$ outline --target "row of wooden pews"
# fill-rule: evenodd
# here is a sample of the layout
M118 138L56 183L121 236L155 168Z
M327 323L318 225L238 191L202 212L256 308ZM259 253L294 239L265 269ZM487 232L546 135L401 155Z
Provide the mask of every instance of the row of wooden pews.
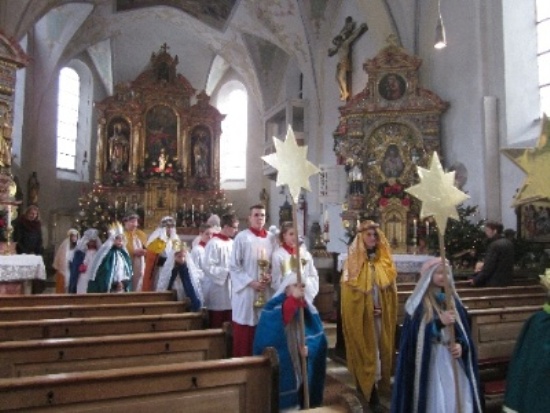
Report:
M462 281L456 282L455 286L462 301L468 312L473 340L477 348L480 376L488 411L500 411L506 385L505 381L508 364L512 356L516 341L526 320L541 308L547 298L547 294L536 278L522 281L516 285L505 287L473 288L466 282ZM414 288L415 283L403 283L398 285L398 300L399 304L398 319L400 325L404 317L404 305Z
M13 297L8 295L0 298L0 411L119 412L181 411L190 409L196 412L208 412L220 410L240 412L278 412L278 361L275 351L268 351L263 356L229 359L231 341L227 329L204 329L206 322L204 313L186 313L187 303L176 302L173 293L129 293L123 294L50 295Z

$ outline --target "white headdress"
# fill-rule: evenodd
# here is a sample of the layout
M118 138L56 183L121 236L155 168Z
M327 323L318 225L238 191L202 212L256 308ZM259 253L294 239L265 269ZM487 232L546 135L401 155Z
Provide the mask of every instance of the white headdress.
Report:
M421 275L414 290L411 295L407 300L405 305L405 309L408 314L412 316L419 305L430 286L432 279L434 273L442 263L441 258L432 258L424 263L421 270ZM447 280L455 298L459 299L459 298L455 291L452 270L448 262L446 262L447 272Z
M297 279L297 274L294 272L287 272L283 277L280 285L278 289L274 295L274 297L280 294L285 294L286 287L293 284L297 284L298 280ZM313 303L306 299L308 307L312 313L318 313L317 309L314 307ZM308 281L306 277L302 276L302 283L307 286ZM307 293L305 296L307 297Z
M96 248L98 249L101 247L102 243L99 237L98 230L93 228L90 228L85 231L83 235L77 243L76 249L87 253L88 248L87 244L91 241L96 241Z

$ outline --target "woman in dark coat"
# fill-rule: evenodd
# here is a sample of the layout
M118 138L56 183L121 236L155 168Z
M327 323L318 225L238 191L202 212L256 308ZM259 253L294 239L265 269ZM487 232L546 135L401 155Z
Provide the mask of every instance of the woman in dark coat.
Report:
M16 244L16 250L17 254L28 254L41 255L43 252L43 244L41 224L39 216L39 208L35 205L31 205L25 210L24 214L17 218L13 225L14 231L14 235L13 239Z

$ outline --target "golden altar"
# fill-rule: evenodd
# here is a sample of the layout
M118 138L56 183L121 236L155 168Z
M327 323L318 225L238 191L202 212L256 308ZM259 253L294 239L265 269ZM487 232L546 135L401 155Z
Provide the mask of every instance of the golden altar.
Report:
M150 65L132 82L118 84L115 88L115 94L95 104L98 114L98 136L94 191L104 196L119 216L121 211L136 210L142 215L143 226L148 229L156 227L163 216L171 215L178 218L178 225L183 233L196 233L198 225L206 219L205 208L211 200L220 196L219 179L221 123L225 116L209 103L209 96L203 91L197 94L187 79L175 70L179 59L170 55L166 44L150 57Z

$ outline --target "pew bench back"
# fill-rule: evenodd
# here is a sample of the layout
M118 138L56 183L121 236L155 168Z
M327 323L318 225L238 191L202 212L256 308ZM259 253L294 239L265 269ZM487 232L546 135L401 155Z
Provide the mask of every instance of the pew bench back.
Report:
M9 379L0 379L0 411L20 410L24 411L41 412L131 413L161 412L173 412L185 410L195 413L220 412L255 412L259 413L278 412L278 363L276 353L272 351L261 356L247 357L223 360L181 363L163 366L136 367L89 372L81 372Z

